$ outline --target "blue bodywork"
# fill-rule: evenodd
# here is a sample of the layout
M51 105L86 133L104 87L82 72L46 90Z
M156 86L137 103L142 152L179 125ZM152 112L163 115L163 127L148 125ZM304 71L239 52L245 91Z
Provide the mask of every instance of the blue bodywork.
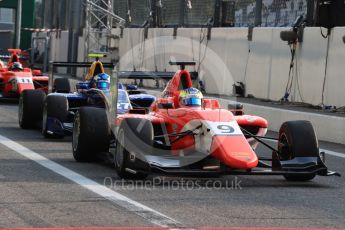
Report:
M123 114L127 112L128 110L132 108L130 102L130 100L126 91L122 89L118 89L118 95L117 110L117 114Z
M77 91L72 93L51 93L47 96L53 95L62 96L67 98L69 114L66 121L61 121L55 117L51 117L47 116L46 123L46 131L49 135L61 137L72 134L73 130L74 116L78 109L83 106L90 106L103 108L108 109L111 98L109 87L103 88L103 90L99 90L98 88L92 88L90 81L80 82L76 84ZM118 94L117 113L120 114L126 113L128 110L132 108L129 99L127 92L122 88L120 84L118 86Z
M142 93L138 94L133 94L129 95L129 99L131 103L133 108L149 108L151 105L156 99L156 97L148 94Z
M128 93L129 97L129 99L133 108L144 108L148 109L151 105L156 99L156 97L152 95L148 94L144 91L142 90L138 90L138 86L133 84L130 84L125 86L121 83L119 83L119 89L126 89Z

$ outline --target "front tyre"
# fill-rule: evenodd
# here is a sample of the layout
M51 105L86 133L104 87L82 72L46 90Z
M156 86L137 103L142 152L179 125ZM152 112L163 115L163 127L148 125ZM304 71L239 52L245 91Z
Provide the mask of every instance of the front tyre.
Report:
M280 160L290 160L296 157L319 157L319 152L318 141L314 130L312 124L308 121L290 121L283 123L279 131L279 137L278 148ZM305 174L292 174L284 175L285 179L289 181L308 181L313 179L317 175L314 173L307 173Z
M116 147L114 157L114 162L117 173L121 178L126 179L145 179L149 174L138 172L134 173L129 171L131 163L133 166L134 162L130 162L130 153L134 153L138 155L150 154L152 152L153 140L153 131L152 124L148 120L138 119L133 118L123 120L119 128L116 139Z
M22 93L19 100L19 105L18 116L19 126L24 129L28 129L33 128L41 121L42 121L43 107L44 101L46 96L44 92L40 90L26 90L22 92Z
M62 123L66 121L69 113L68 102L67 98L63 96L53 95L48 95L45 100L43 112L42 131L43 136L47 138L52 136L48 134L47 125L48 118L54 118L58 120Z

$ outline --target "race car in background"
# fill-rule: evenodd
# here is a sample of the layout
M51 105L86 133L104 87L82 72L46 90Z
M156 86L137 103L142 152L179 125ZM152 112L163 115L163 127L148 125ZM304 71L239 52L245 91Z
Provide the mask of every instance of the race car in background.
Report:
M93 107L100 108L104 110L109 110L111 101L109 83L110 75L103 73L97 75L89 81L85 82L79 82L76 84L77 92L70 92L57 90L53 93L47 95L43 109L43 113L42 134L46 137L61 137L72 134L75 114L81 107ZM117 110L119 114L125 113L132 108L126 91L124 90L118 89L118 95ZM91 85L96 84L96 87Z
M133 108L141 108L148 109L156 98L156 97L153 96L148 94L143 90L138 90L138 86L130 84L125 86L120 82L118 82L118 89L120 89L127 90L128 96L129 94L129 99ZM86 80L91 80L95 75L100 73L104 73L104 70L102 62L101 63L100 58L105 57L107 57L103 54L97 53L95 54L89 54L90 59L91 58L95 58L96 60L92 63L86 76L85 77ZM121 78L123 76L117 76Z
M85 81L77 82L75 91L71 85L69 78L54 78L53 83L52 92L46 96L33 90L24 93L20 100L19 113L19 123L22 128L29 128L35 126L42 126L42 134L46 137L63 137L72 133L74 117L75 113L82 107L87 106L101 108L109 111L111 101L110 92L110 76L104 72L104 67L103 63L98 60L99 55L93 54L92 57L97 57L96 61L91 64ZM126 91L122 89L117 89L118 94L117 109L120 114L127 112L131 107L128 96ZM30 110L29 104L33 104L37 107L39 107L38 103L34 103L34 99L42 105L37 111ZM113 68L113 63L106 63L105 67L109 68ZM36 119L31 119L33 115L31 114L37 114ZM80 65L84 67L85 63Z
M9 52L12 53L7 64L2 63L0 66L0 98L17 98L21 95L24 90L33 89L40 90L45 93L49 92L48 91L48 76L43 76L40 70L33 70L29 68L23 68L20 59L19 55L22 51L19 49L8 49Z
M119 89L123 89L127 91L131 105L134 109L141 109L139 108L149 109L151 105L156 99L156 97L147 93L145 90L139 90L137 85L133 84L129 84L125 86L124 85L123 83L118 83L119 85Z
M323 176L340 175L335 172L329 171L324 162L324 154L319 152L318 141L311 123L307 121L289 121L282 124L279 133L277 149L272 147L262 140L274 138L265 137L269 123L263 118L257 116L245 115L239 111L242 107L237 104L230 106L230 110L220 108L218 100L204 98L199 90L193 87L190 73L185 69L185 65L195 65L195 62L169 62L174 65L180 65L181 69L177 71L163 92L162 97L156 100L151 107L151 111L139 110L134 110L129 113L108 118L104 110L86 107L80 109L76 115L72 139L73 155L76 161L92 161L101 153L110 153L117 173L121 178L142 179L150 174L177 175L183 176L190 175L283 175L287 180L296 181L307 181L312 179L317 175ZM267 159L254 152L259 142L272 151L272 157Z
M135 85L127 85L126 89L129 96L130 101L133 108L137 109L144 108L149 109L152 104L156 99L156 97L147 93L145 90L139 90L137 86Z

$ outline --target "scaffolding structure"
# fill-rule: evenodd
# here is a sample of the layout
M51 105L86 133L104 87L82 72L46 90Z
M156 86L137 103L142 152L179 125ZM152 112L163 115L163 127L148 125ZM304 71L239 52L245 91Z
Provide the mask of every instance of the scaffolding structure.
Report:
M85 10L85 48L86 53L85 57L85 61L89 61L88 54L96 52L100 53L110 54L113 48L112 45L112 39L115 39L111 33L112 28L119 27L124 27L126 22L125 20L114 13L113 8L113 0L84 0Z

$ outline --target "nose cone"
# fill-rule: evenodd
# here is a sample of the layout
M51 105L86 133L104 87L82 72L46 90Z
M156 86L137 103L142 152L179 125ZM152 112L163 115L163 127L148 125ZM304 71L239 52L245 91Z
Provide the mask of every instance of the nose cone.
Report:
M226 165L232 168L241 169L248 169L255 168L258 163L258 159L245 137L241 135L242 136L214 136L213 139L211 149L211 155L217 159L221 161Z
M19 83L18 82L17 87L18 94L21 94L24 90L35 89L33 84L31 83Z

